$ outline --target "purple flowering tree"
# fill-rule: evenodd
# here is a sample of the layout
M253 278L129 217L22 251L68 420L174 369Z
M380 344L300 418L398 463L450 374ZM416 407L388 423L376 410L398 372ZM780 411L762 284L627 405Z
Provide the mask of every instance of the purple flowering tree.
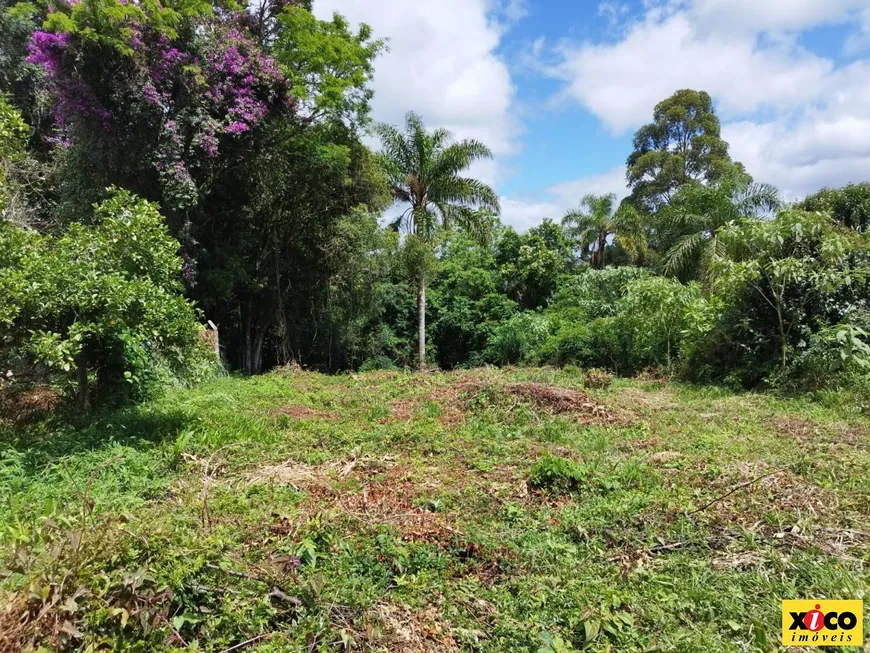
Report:
M168 212L184 213L200 204L221 163L222 149L237 149L265 120L293 115L295 103L280 67L241 26L238 13L204 12L183 18L175 8L151 9L150 13L135 3L119 0L111 13L88 0L72 4L66 12L50 11L46 29L33 32L28 62L43 66L55 96L56 141L63 146L83 146L98 154L90 160L92 170L103 168L108 183L121 183L161 202ZM97 20L93 14L102 8L105 20Z
M66 219L82 220L111 184L159 203L173 235L181 244L186 290L218 325L239 367L249 374L261 370L264 358L283 363L302 347L289 334L307 337L303 329L291 329L297 310L309 324L331 272L322 250L341 219L358 206L370 204L380 192L367 149L361 143L361 127L367 122L372 61L382 47L364 26L354 34L344 20L317 21L305 0L269 0L246 11L189 0L173 0L160 4L135 0L84 0L51 11L43 29L33 33L28 61L43 67L55 98L56 145L63 163L57 186ZM315 324L309 337L316 340L321 328Z

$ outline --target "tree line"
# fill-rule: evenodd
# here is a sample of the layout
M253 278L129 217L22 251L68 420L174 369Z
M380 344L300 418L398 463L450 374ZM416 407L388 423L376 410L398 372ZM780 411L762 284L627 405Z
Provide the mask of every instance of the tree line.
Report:
M340 15L318 21L308 0L266 0L250 5L183 0L147 4L115 0L79 0L66 4L5 3L0 10L0 157L0 359L7 385L49 382L76 395L81 405L139 398L168 379L196 378L210 369L197 332L207 318L220 326L223 357L230 367L249 375L292 362L323 371L439 365L444 368L484 364L549 363L604 367L627 375L647 368L741 386L864 383L870 363L867 272L870 184L827 189L789 206L771 185L755 182L740 163L732 160L709 94L683 89L655 107L652 122L637 131L626 166L631 195L618 204L614 195L583 197L576 209L521 234L499 222L499 198L493 189L468 175L470 164L492 156L485 144L428 128L411 112L403 126L373 124L370 115L374 66L385 46L365 24L355 29ZM369 134L381 141L375 153L363 141Z

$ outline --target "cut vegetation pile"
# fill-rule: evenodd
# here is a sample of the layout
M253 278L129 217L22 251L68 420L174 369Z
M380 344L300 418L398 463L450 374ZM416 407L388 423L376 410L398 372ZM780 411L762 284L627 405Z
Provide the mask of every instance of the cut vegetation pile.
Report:
M581 392L584 374L542 369L409 375L394 372L330 377L292 370L254 379L222 379L74 428L33 416L30 424L3 427L0 466L0 651L174 651L195 650L448 652L453 651L777 651L781 598L859 598L870 584L870 421L847 403L829 405L641 380L620 380Z

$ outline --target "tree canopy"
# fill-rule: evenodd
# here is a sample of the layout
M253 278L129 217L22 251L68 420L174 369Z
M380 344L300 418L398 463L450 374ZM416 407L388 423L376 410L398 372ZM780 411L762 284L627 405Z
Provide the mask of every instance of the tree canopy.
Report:
M710 95L705 92L683 89L656 105L653 116L653 122L640 128L633 138L633 152L628 156L626 178L632 193L631 198L635 205L648 211L654 211L670 200L679 188L687 184L711 183L717 181L736 166L742 170L742 165L733 163L728 151L728 145L721 137L721 126Z

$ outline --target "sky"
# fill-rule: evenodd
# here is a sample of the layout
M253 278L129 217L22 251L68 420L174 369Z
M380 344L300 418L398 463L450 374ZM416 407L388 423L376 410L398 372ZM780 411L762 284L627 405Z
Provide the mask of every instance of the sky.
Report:
M626 195L625 164L636 128L651 121L654 105L684 87L711 93L733 158L743 163L756 180L775 184L789 201L825 187L870 180L870 0L425 0L315 0L314 12L325 20L337 11L354 23L369 23L377 37L387 39L389 51L377 59L374 83L373 118L400 125L406 112L416 111L430 128L447 127L458 137L480 139L492 149L495 159L476 165L472 174L492 184L501 197L502 221L522 231L548 217L558 220L588 192Z

